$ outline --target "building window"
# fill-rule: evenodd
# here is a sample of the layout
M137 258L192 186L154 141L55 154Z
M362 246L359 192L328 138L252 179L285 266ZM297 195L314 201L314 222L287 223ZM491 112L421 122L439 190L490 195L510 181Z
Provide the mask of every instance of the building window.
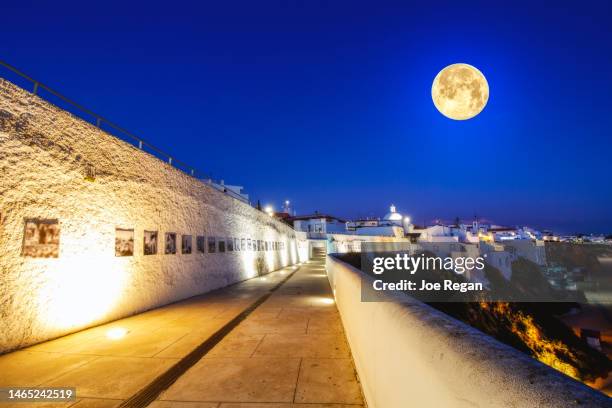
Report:
M197 236L196 239L196 243L197 251L200 253L205 253L205 237L203 236Z
M245 238L241 238L240 241L240 247L242 251L243 249L243 251L247 249L245 245L246 243L246 242Z
M234 248L236 251L240 251L240 239L238 238L234 238Z
M192 252L192 236L190 235L182 235L181 250L183 255L184 254L191 254Z
M165 254L176 254L176 233L165 233Z
M210 237L209 235L208 240L208 252L211 253L215 253L216 251L216 242L215 237Z
M233 239L234 238L227 238L227 248L228 252L230 252L234 250Z
M225 252L226 246L225 246L226 244L224 239L219 239L218 245L219 251L220 252Z

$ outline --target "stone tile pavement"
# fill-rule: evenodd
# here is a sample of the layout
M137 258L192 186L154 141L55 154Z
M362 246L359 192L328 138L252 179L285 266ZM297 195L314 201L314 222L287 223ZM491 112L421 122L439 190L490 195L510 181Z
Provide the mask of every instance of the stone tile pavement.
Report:
M149 406L155 408L179 407L188 408L280 408L357 407L363 405L360 386L356 378L349 349L326 276L323 258L316 258L305 264L287 281L165 391ZM285 278L295 269L291 267L220 290L0 356L0 387L15 386L68 386L77 388L77 401L66 403L0 403L0 408L31 406L41 408L107 408L116 407L147 385Z

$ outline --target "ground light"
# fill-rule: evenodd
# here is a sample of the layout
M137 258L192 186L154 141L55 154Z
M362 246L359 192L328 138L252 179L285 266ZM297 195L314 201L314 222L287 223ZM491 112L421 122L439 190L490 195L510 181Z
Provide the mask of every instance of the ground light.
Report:
M113 340L117 340L121 339L127 335L128 331L127 329L120 327L110 328L106 333L106 337L109 339Z

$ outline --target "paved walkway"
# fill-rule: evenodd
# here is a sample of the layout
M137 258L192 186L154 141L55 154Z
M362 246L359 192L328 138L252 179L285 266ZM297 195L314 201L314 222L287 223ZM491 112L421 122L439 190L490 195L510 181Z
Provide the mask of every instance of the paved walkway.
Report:
M276 408L301 407L306 408L360 406L363 402L339 316L332 298L322 259L318 258L304 265L286 282L151 404L153 408L179 407L190 408ZM0 386L53 386L76 387L78 400L71 403L0 404L0 408L32 406L42 408L107 408L116 407L145 387L291 273L294 268L286 268L262 278L256 278L217 292L197 297L11 353L0 357Z

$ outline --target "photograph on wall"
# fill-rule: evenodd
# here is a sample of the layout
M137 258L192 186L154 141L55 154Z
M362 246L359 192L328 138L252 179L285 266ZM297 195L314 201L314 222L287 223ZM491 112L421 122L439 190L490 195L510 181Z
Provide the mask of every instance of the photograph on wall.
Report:
M197 251L200 253L205 253L205 237L203 236L197 236L196 239L196 243Z
M176 233L165 233L165 254L176 254Z
M182 254L191 254L192 252L192 236L190 235L182 235L181 250Z
M134 246L134 230L130 229L116 228L115 241L115 256L133 256Z
M157 254L158 236L158 231L144 231L144 255L152 255Z
M40 258L57 258L59 255L59 235L60 231L59 224L57 219L27 219L25 223L23 244L22 253L23 256Z

